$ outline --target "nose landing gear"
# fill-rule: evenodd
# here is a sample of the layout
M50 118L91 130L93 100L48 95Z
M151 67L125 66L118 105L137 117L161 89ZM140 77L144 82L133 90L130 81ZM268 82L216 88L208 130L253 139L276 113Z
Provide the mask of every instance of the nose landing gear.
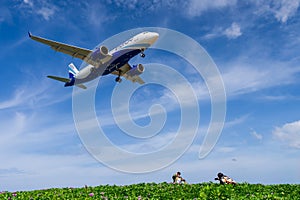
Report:
M119 77L116 77L115 81L119 83L123 80Z

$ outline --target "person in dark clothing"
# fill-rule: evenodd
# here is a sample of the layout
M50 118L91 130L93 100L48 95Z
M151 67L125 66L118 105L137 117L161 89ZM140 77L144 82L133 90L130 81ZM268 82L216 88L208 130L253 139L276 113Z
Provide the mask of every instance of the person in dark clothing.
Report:
M181 184L182 183L186 183L185 178L184 180L181 176L181 174L182 173L178 172L172 176L172 179L174 184L177 183Z
M220 172L217 174L217 178L216 176L215 180L219 180L220 184L231 184L235 185L236 183L234 180Z

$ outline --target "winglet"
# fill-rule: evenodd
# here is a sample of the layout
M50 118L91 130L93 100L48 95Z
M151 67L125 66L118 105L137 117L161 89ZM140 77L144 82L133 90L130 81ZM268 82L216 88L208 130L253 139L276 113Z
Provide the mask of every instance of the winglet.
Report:
M30 32L30 31L28 31L28 34L31 39L32 35Z

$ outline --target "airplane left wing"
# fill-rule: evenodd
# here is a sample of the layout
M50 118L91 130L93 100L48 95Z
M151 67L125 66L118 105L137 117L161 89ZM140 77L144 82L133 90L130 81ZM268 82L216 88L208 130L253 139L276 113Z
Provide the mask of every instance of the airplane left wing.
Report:
M84 60L93 52L91 50L74 46L65 44L50 40L40 37L35 36L28 32L30 38L34 40L47 45L51 47L53 50L67 54L73 57L75 57Z

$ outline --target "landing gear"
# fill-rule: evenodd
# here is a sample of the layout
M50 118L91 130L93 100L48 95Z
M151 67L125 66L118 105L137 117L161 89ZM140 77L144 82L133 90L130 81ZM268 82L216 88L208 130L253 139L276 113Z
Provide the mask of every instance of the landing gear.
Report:
M144 50L145 49L141 49L141 54L140 55L143 59L145 57Z
M122 71L119 69L117 69L118 73L118 77L116 77L115 81L119 83L123 80L120 78L121 74Z
M123 80L119 77L116 77L115 81L119 83Z

